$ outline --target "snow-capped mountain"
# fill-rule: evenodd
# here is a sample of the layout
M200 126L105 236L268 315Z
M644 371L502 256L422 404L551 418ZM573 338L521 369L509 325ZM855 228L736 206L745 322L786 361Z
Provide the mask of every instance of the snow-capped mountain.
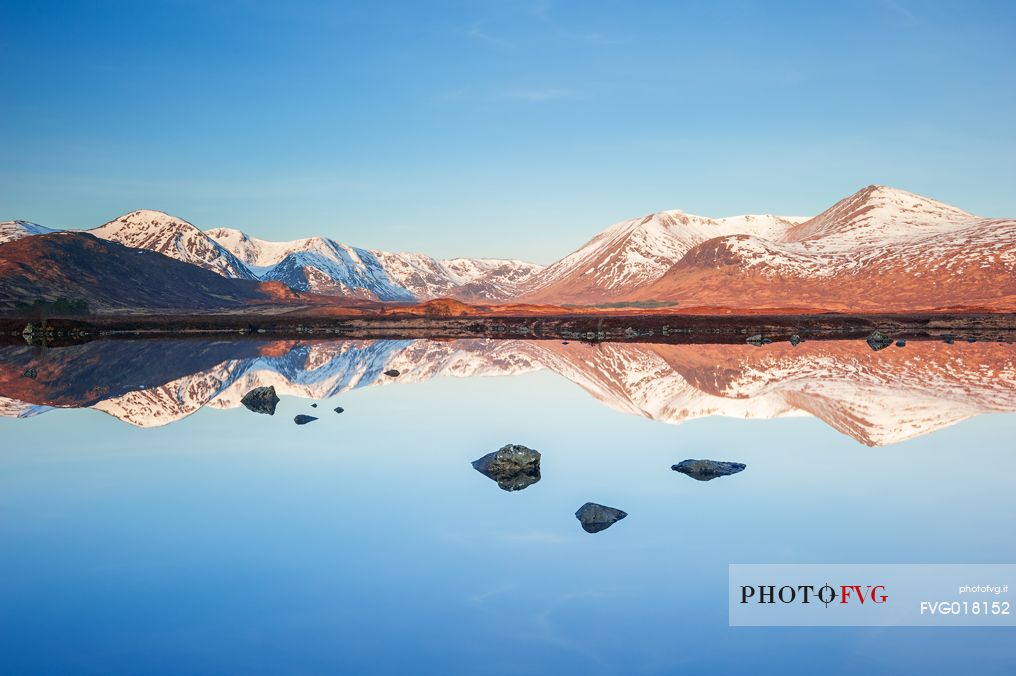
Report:
M63 231L23 237L0 245L0 312L42 300L70 299L84 302L92 312L115 311L144 309L148 311L207 311L276 302L288 292L248 279L227 278L210 270L146 249L131 248L114 241L103 240L85 232Z
M390 252L354 248L326 238L316 237L285 242L274 242L252 237L236 229L216 228L207 234L233 253L263 279L274 279L288 284L295 289L324 293L341 293L394 301L423 300L441 297L453 297L471 300L502 300L513 297L541 266L513 260L456 258L442 261L423 254Z
M817 216L770 237L757 233L740 233L789 242L808 242L822 248L854 249L908 241L925 236L944 232L977 219L973 215L949 205L905 191L884 186L870 185L837 203Z
M714 238L694 247L658 280L628 294L628 298L678 301L684 306L771 307L808 307L817 309L861 311L903 311L952 307L1016 309L1016 220L980 218L944 204L906 192L880 186L870 186L841 201L817 217L771 234L746 233Z
M447 295L468 300L489 300L493 301L510 299L519 295L537 274L543 270L544 266L518 260L454 258L442 260L442 264L459 280L459 285Z
M208 235L239 258L261 279L279 281L297 290L332 295L340 295L386 301L413 301L414 295L391 278L376 255L371 251L342 244L328 238L314 237L285 242L274 242L252 237L236 229L219 228L208 231Z
M181 261L207 269L229 278L256 279L255 275L236 257L201 230L186 221L158 211L140 210L131 212L87 232L99 238L117 242L131 248L152 250Z
M815 217L743 216L715 219L689 215L679 211L662 212L611 226L581 248L535 275L523 294L523 301L592 304L614 301L657 301L685 307L708 306L746 309L763 308L805 308L825 310L896 311L954 307L1016 309L1016 220L980 218L952 206L897 189L871 185L846 198Z
M297 291L396 302L410 302L441 297L452 297L476 301L497 301L513 298L542 267L517 260L459 258L438 260L424 254L387 252L354 247L323 237L312 237L290 241L277 242L260 239L231 228L215 228L205 232L185 220L158 211L138 210L124 215L86 233L132 248L150 250L206 269L228 278L280 282ZM0 243L55 231L26 221L0 222Z
M384 301L409 302L443 298L482 303L517 301L563 305L593 305L611 302L749 310L911 311L952 308L1016 311L1016 220L980 218L952 206L900 190L874 185L860 190L813 218L749 215L713 219L670 210L615 224L569 255L546 268L517 260L457 258L441 260L419 253L397 253L353 247L321 236L276 243L224 228L203 232L186 221L155 211L134 211L88 233L134 248L149 249L231 278L278 282L298 291ZM0 243L49 232L47 228L22 221L0 223Z
M26 221L17 220L15 221L0 222L0 244L11 241L14 241L28 236L51 233L56 231L52 229L33 223Z
M658 279L696 245L715 237L743 233L768 236L783 232L806 219L768 215L747 215L716 219L687 214L679 210L652 214L615 224L599 234L577 250L535 275L524 292L524 300L554 303L569 302L580 303L601 301L622 295Z
M448 297L470 301L500 301L514 298L543 267L538 265L518 260L457 258L440 260L421 254L374 251L392 278L409 290L420 300Z

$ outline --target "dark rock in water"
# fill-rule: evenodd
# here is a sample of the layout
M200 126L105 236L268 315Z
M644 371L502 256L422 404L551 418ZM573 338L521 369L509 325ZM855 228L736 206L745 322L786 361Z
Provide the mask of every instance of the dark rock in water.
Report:
M254 412L263 414L274 415L276 407L280 400L273 386L255 388L250 391L242 398L241 403L248 409Z
M701 459L688 459L672 466L672 470L679 472L699 481L708 481L720 477L738 473L745 469L746 465L742 463Z
M764 340L761 334L756 334L747 338L746 341L749 344L757 346L761 346L764 342Z
M905 347L906 345L906 340L901 339L896 341L895 345L898 347Z
M397 377L400 375L400 371L396 369L385 370L384 375L391 377Z
M23 376L28 378L35 379L37 378L37 369L34 367L29 367L23 372Z
M336 407L334 410L335 413L342 413L344 410L344 408L340 406L341 407Z
M943 342L950 345L954 343L954 338L950 337L944 337Z
M575 514L576 518L580 521L582 528L589 533L596 533L608 528L618 521L625 518L628 514L624 511L594 503L588 502L579 508Z
M977 338L975 337L970 337L966 339L968 343L975 343L977 342Z
M561 341L561 344L565 345L569 344L569 341Z
M513 444L507 444L497 451L488 454L472 462L473 468L491 479L496 481L499 487L507 491L515 491L524 489L540 480L540 462L541 456L539 452L521 445Z
M892 340L880 331L876 330L866 339L866 342L873 351L879 351L893 344Z
M797 334L792 334L789 339L790 344L795 347L802 342L801 337Z
M317 408L318 406L318 404L316 403L311 403L311 407L313 408Z
M309 415L299 414L294 417L295 424L299 425L303 425L317 420L318 418Z

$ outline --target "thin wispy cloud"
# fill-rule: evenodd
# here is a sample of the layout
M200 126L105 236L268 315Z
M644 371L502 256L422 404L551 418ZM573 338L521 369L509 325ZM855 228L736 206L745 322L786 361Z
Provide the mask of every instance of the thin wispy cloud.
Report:
M500 37L482 29L478 25L474 25L463 32L469 39L482 44L500 49L513 49L517 46L513 41Z
M570 98L574 93L570 90L561 88L547 87L548 88L514 89L502 90L496 94L496 98L508 100L526 101L533 102L541 102L557 100L565 98Z
M901 18L908 24L913 25L919 22L917 15L901 2L897 0L881 0L881 4L887 9Z
M615 35L614 36L594 31L580 31L578 32L565 29L559 29L555 35L560 39L575 42L579 42L602 46L605 45L619 45L625 43L620 37Z

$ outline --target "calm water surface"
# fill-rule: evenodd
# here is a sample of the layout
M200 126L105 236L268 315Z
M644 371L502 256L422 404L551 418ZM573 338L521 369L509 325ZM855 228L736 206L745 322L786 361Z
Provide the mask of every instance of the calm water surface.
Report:
M0 419L0 668L9 674L354 673L373 674L1014 673L1011 629L759 629L727 627L727 566L731 563L1010 563L1016 561L1016 511L1012 345L938 345L872 353L865 345L729 346L687 350L577 345L550 346L411 342L178 346L148 342L69 348L0 347L7 417ZM506 493L469 463L507 443L522 443L543 453L541 481L521 491ZM669 469L687 457L738 461L748 468L733 476L700 483ZM630 516L597 535L583 532L573 512L587 500L621 508ZM282 397L275 416L257 415L236 404L256 384L274 384ZM291 422L301 412L321 418L303 427ZM21 375L29 362L39 369L35 380ZM380 375L392 365L404 372L398 379Z

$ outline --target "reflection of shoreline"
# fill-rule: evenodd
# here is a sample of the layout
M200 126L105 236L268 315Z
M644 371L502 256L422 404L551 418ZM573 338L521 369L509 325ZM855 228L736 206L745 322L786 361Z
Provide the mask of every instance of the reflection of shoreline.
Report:
M597 343L477 339L444 341L410 340L271 341L162 341L148 340L99 341L60 348L0 347L0 415L21 416L43 412L38 406L91 407L138 426L149 427L172 423L205 406L232 408L253 387L272 384L280 395L322 399L359 387L423 381L438 376L464 377L510 375L546 368L579 385L598 400L619 411L673 424L709 416L765 419L810 414L866 445L887 445L932 432L981 413L1016 411L1016 348L1001 343L918 341L874 352L862 341L808 341L795 348L783 342L759 347L742 344ZM381 375L392 367L403 373L396 382ZM38 371L35 379L22 375L31 364Z
M682 308L682 313L649 309L636 313L589 308L568 314L560 308L531 306L474 307L460 315L442 315L420 306L388 307L380 314L350 314L350 308L332 307L289 309L276 308L232 313L185 315L92 315L48 320L46 333L38 329L30 342L61 346L101 338L131 340L144 336L157 340L193 339L209 341L227 339L271 340L346 339L460 339L483 338L510 339L553 339L693 344L740 343L749 335L761 334L779 341L798 333L810 340L839 340L864 337L877 328L893 336L906 338L975 337L986 341L1016 340L1016 313L986 312L971 308L949 312L919 312L871 314L830 313L818 310L770 309L748 312L714 308ZM22 330L33 320L0 315L0 344L22 344Z

